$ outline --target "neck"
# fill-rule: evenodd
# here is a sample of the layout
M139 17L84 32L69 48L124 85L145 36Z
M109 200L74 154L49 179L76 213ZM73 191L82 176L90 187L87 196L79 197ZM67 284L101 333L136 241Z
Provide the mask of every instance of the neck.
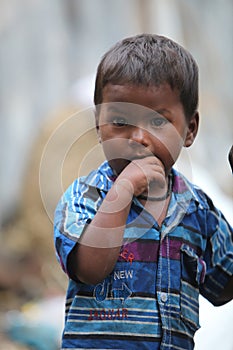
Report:
M166 200L170 195L172 191L172 176L171 172L168 176L167 186L167 190L165 194L161 195L161 196L149 194L148 196L148 193L144 195L143 193L136 198L149 201L153 201L157 202Z

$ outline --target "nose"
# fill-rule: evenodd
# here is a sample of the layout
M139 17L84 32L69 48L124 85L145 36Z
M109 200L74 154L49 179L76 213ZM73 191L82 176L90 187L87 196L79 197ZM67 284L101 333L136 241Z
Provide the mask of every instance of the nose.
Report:
M129 144L132 146L137 147L138 144L142 145L146 147L149 145L149 137L148 132L144 129L136 126L132 128L129 140Z

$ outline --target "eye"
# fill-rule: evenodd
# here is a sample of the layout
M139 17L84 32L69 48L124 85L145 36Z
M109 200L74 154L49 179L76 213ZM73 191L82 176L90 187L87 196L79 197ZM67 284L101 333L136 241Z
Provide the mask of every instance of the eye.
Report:
M164 126L168 123L168 120L166 118L162 117L155 117L151 119L150 122L151 126L155 128L160 128Z
M128 125L128 123L126 119L127 118L121 117L114 117L112 120L112 124L115 126L119 127L123 127Z

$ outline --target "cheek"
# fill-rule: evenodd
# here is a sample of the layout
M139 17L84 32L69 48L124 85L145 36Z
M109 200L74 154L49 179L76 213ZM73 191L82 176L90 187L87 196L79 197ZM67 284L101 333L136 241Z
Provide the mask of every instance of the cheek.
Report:
M126 148L127 150L126 144L126 140L122 139L113 139L105 140L107 139L103 140L102 141L102 145L105 156L113 170L119 175L122 171L130 162L130 160L126 153Z
M102 142L101 142L104 153L107 159L110 160L115 159L128 157L126 155L127 144L127 140L126 140L122 138L112 138L108 139L106 138L102 138Z
M158 136L157 139L157 147L161 148L160 149L161 154L161 158L163 158L164 163L168 166L166 167L171 167L176 161L179 155L184 144L184 140L176 130L177 129L173 128L172 129L163 134ZM159 146L158 147L158 142L159 142Z
M184 140L179 136L178 138L176 134L176 136L173 136L173 138L169 138L166 145L168 151L170 155L173 160L174 164L175 163L180 153L184 143Z

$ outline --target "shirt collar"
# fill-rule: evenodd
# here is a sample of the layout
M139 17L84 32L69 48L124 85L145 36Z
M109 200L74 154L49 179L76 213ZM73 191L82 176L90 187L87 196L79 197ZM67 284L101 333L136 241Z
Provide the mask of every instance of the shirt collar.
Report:
M116 176L113 171L113 169L112 169L107 161L106 161L100 165L99 168L93 171L87 176L83 178L85 183L86 184L90 186L95 187L103 191L108 192L112 186L116 178Z
M196 209L196 205L198 205L201 209L204 208L206 209L209 208L206 197L201 189L196 186L189 181L185 176L174 169L172 169L173 177L173 186L172 191L177 201L180 202L192 202ZM190 212L194 208L190 207Z
M171 202L174 201L182 207L186 212L190 213L196 210L197 205L201 208L209 208L206 198L203 193L199 188L195 186L183 175L176 170L172 169L173 180L172 193L172 197ZM85 179L85 183L89 185L97 188L105 192L109 191L117 177L107 161L106 161L100 165L98 169L91 172ZM173 206L172 202L169 206L168 217Z

